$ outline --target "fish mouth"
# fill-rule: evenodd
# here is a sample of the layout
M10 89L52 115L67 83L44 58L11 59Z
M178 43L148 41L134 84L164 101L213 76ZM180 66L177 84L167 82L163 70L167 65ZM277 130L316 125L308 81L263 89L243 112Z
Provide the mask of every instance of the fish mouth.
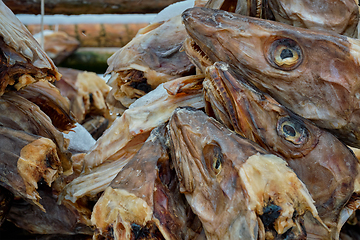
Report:
M206 69L206 77L203 83L204 91L203 91L205 103L205 110L208 115L214 117L219 120L230 129L234 131L234 126L237 126L238 120L237 122L236 110L234 107L233 99L226 86L222 78L224 72L220 71L221 67L227 67L223 64L218 62L211 66Z
M253 109L253 105L259 105L258 101L262 99L262 95L260 92L248 85L246 81L240 77L234 78L228 65L222 62L217 62L206 69L206 79L203 84L204 88L204 96L206 105L205 110L208 114L214 116L230 129L247 138L258 143L255 131L256 133L256 122L252 115Z
M190 37L187 37L184 42L183 46L186 53L190 60L200 71L204 73L206 68L212 65L213 63L210 59L197 43Z

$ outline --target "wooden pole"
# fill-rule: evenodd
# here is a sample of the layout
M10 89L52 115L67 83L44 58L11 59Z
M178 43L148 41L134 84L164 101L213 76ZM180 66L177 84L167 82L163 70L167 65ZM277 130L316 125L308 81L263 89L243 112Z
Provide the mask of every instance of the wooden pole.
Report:
M45 9L45 14L49 15L58 14L72 15L83 14L115 14L138 13L157 13L167 6L181 0L52 0L46 2ZM41 14L41 0L2 0L15 14Z

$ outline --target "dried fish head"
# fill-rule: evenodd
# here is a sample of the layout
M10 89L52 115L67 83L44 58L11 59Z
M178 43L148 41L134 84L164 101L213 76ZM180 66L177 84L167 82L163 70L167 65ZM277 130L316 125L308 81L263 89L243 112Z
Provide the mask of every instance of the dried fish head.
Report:
M84 166L83 171L80 176L70 183L62 193L62 197L74 201L78 198L88 195L95 195L105 190L119 172L138 151L149 135L151 130L164 123L170 118L172 113L177 107L184 106L191 106L195 108L204 108L202 97L202 84L203 76L196 75L180 78L160 85L153 91L139 99L128 109L124 113L121 117L117 118L114 122L97 141L93 148L84 156ZM95 184L88 184L89 181Z
M73 115L71 111L70 104L69 100L61 95L59 90L52 84L46 81L39 81L29 85L23 89L16 92L17 94L39 106L42 111L48 116L49 116L54 126L61 131L68 131L75 126L76 122Z
M194 73L194 67L184 52L179 51L186 36L186 32L181 20L181 16L179 15L164 22L156 23L148 26L144 29L140 30L136 37L112 56L108 60L109 67L107 73L113 73L108 83L112 88L107 101L114 106L121 104L124 107L118 109L121 113L132 103L137 99L154 89L160 84L170 80Z
M291 1L287 0L270 0L266 1L260 0L239 0L235 1L231 0L209 0L205 7L214 9L218 9L239 14L246 16L254 17L282 22L293 26L317 30L323 30L332 31L347 36L357 38L358 36L357 26L359 21L359 8L356 0L320 0L316 1L304 0Z
M303 117L313 121L318 126L329 130L346 143L353 146L360 146L360 114L360 85L358 79L360 71L359 60L359 44L356 40L335 34L298 28L276 22L247 17L217 10L202 8L193 8L184 12L183 17L186 28L191 38L185 47L190 47L189 53L197 56L194 60L204 55L210 63L221 61L228 63L235 71L254 84L263 91L267 92L281 104Z
M293 113L282 106L268 95L264 94L241 78L235 77L229 66L223 63L215 63L214 66L208 68L208 73L204 84L205 99L209 100L208 108L217 118L238 133L262 146L270 152L282 156L297 175L306 185L314 201L320 217L334 234L338 234L337 224L340 220L340 214L354 192L354 186L358 171L359 164L353 153L331 133L317 127L309 121Z
M110 116L109 110L105 102L106 97L111 89L102 78L98 76L93 72L81 71L73 69L63 68L59 68L62 74L62 78L54 84L59 88L62 95L66 97L70 100L71 106L71 110L74 115L76 120L81 123L89 116L103 116L107 118L113 120Z
M27 29L6 6L1 0L0 5L0 76L1 80L0 87L0 96L5 92L5 88L9 85L13 85L17 90L33 82L43 79L50 81L59 80L61 75L50 58L46 54Z
M311 213L321 226L321 221L317 214L313 201L304 184L299 180L294 172L289 168L284 160L268 153L257 145L250 141L241 137L206 115L202 112L186 108L182 108L175 111L169 123L169 132L172 156L177 174L181 185L180 191L184 193L194 212L199 216L208 239L265 239L265 234L269 237L289 237L293 239L302 239L306 234L303 228L303 215L307 212ZM327 228L322 226L323 230Z
M52 124L50 119L38 106L26 99L12 92L6 92L0 99L0 111L7 114L0 114L1 132L0 137L1 147L0 171L1 179L0 184L18 196L31 201L42 209L44 208L39 203L40 196L37 191L38 187L38 182L45 181L50 187L57 178L63 174L70 174L72 171L72 165L70 157L70 153L66 150L67 144L62 135Z
M168 150L166 143L165 124L152 131L149 137L139 151L118 174L95 205L92 217L92 220L97 227L98 236L107 236L116 239L137 239L140 237L146 239L194 239L201 231L202 227L198 219L192 212L184 197L179 193L179 183L169 158Z

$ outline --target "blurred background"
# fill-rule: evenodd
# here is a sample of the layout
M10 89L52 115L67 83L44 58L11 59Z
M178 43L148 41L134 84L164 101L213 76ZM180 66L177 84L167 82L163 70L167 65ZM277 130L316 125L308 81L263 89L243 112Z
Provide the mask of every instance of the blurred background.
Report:
M26 26L39 42L41 42L41 24L43 21L44 37L45 41L44 46L45 50L54 61L57 66L90 71L102 74L106 71L107 65L106 61L113 53L126 44L135 36L139 29L143 28L153 20L157 13L172 4L181 1L173 0L50 0L44 0L44 14L42 18L41 13L41 0L4 0L3 2L7 5Z

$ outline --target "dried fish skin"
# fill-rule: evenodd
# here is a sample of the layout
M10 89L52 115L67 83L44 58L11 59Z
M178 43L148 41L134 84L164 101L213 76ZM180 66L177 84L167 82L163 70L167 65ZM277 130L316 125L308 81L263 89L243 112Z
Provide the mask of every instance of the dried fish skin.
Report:
M85 196L95 196L106 189L106 188L120 171L137 152L148 137L151 131L159 125L167 121L176 107L181 106L191 106L195 108L201 108L204 106L202 94L202 75L197 75L177 79L161 85L156 89L145 96L137 100L131 108L127 109L121 117L117 118L108 130L97 141L95 145L84 157L84 167L80 176L75 179L65 187L61 194L60 199L66 199L75 202L76 200ZM90 182L94 184L87 184Z
M360 133L357 127L359 123L359 85L357 79L360 68L358 62L358 45L353 45L356 40L328 32L313 31L294 27L276 22L247 17L217 10L202 8L194 8L184 12L183 19L188 32L194 42L212 62L223 61L229 64L233 69L247 80L252 82L261 90L268 93L284 106L290 109L299 115L312 121L318 126L329 130L347 144L353 146L359 146ZM283 50L285 51L283 56L285 60L280 57ZM291 55L285 55L286 51Z
M60 91L62 95L70 100L71 108L75 118L79 123L83 123L85 119L89 116L96 116L98 115L103 116L112 121L113 120L109 113L109 109L106 105L105 100L110 90L110 88L103 79L98 76L93 72L82 71L73 69L61 68L59 69L62 74L62 78L54 84Z
M177 174L181 185L180 190L185 195L195 214L197 214L203 225L207 239L265 239L265 236L281 237L292 236L292 239L303 239L305 233L301 226L303 220L302 215L309 211L320 225L322 222L318 215L312 199L305 186L297 177L295 173L288 167L285 161L275 156L271 155L254 143L241 137L206 115L202 112L186 108L182 108L175 111L169 123L169 132L172 156ZM280 214L270 218L270 223L263 218L271 207L281 209ZM275 171L275 174L260 174L271 170ZM301 214L297 216L293 215L295 211Z
M5 127L16 130L23 131L27 133L51 139L56 145L58 154L63 168L64 174L69 174L72 172L71 155L66 149L67 145L61 132L56 129L53 125L50 118L36 105L28 100L12 92L6 92L0 99L0 111L8 113L9 114L0 114L0 122L3 127Z
M346 146L330 133L317 127L311 122L296 115L282 106L268 95L264 94L240 77L236 77L227 64L219 62L208 68L207 77L204 83L205 98L210 102L211 108L217 118L229 125L236 132L260 145L270 152L282 156L297 175L305 184L315 202L320 217L332 232L333 236L338 235L340 230L337 225L341 218L341 213L355 191L354 187L358 172L358 161L352 152Z
M171 171L171 163L165 141L165 126L163 125L153 130L147 140L139 151L119 173L106 190L95 206L92 217L92 221L97 227L98 235L105 236L116 239L136 239L140 236L145 239L194 239L201 231L201 225L199 221L192 212L184 197L179 192L179 184L173 169Z
M75 203L79 199L85 197L96 198L98 194L106 190L106 189L112 181L121 170L133 157L139 150L149 135L148 132L144 134L136 137L128 142L124 147L117 151L111 156L108 158L101 164L97 166L92 168L91 171L83 172L83 168L84 156L77 156L81 161L81 166L78 165L80 173L74 176L77 177L66 186L61 193L59 197L59 201L62 201L64 199L71 201ZM93 184L89 184L90 181Z
M107 73L112 73L108 83L112 88L108 98L114 97L115 100L120 102L123 108L117 111L121 113L137 99L154 89L160 84L174 79L194 73L194 67L184 52L179 51L186 36L186 31L181 21L181 16L179 15L164 22L158 23L154 23L144 29L140 30L136 37L112 56L108 60L108 66ZM118 110L114 108L113 111Z
M354 38L358 38L357 26L359 22L359 8L357 2L353 0L320 0L316 1L302 0L295 1L283 0L270 0L266 1L258 0L239 0L235 1L223 0L209 0L205 7L214 9L218 9L239 14L246 16L254 17L282 22L293 26L316 30L321 30L332 31L336 33Z
M93 229L90 220L91 211L88 209L69 202L63 202L61 205L57 204L57 196L53 194L50 188L44 187L39 190L40 200L40 204L45 207L46 213L37 207L21 199L15 200L6 220L13 222L17 226L33 234L56 234L73 235L78 234L93 235Z
M201 108L204 106L202 98L202 85L203 75L194 75L173 80L158 86L157 88L136 101L130 108L126 110L122 116L116 119L112 125L104 132L103 136L98 139L94 147L85 157L84 168L84 172L90 172L91 169L102 164L107 159L122 149L136 136L150 131L159 125L167 121L170 117L172 113L177 107L186 106L191 106L195 108Z
M0 31L1 35L0 40L0 48L1 76L0 95L4 94L5 88L9 85L13 85L17 90L27 85L32 82L38 81L40 79L44 79L48 81L54 81L60 79L60 74L52 61L41 48L40 46L26 28L3 2L0 2ZM20 76L24 76L25 78L21 80Z
M0 187L0 227L5 220L11 207L14 196L10 191L3 187Z
M273 16L271 10L268 5L269 5L269 1L257 0L235 0L237 1L229 0L210 0L206 3L205 7L214 9L218 9L243 15L261 18L269 19L273 20ZM199 7L201 6L196 6Z
M110 125L110 121L104 117L100 116L91 116L87 118L86 118L83 123L83 127L90 133L95 140L97 140L103 133L108 127Z
M355 0L333 0L329 1L327 0L313 1L307 0L297 1L271 0L267 2L276 21L288 24L293 26L316 30L324 30L333 31L339 34L355 38L359 37L358 36L357 26L359 22L359 7Z
M61 131L67 132L74 127L76 122L74 118L70 108L70 104L69 100L61 95L59 90L55 86L50 83L46 81L38 81L16 92L17 94L39 106L42 111L48 116L49 116L54 126Z
M61 162L58 156L56 146L52 140L23 132L24 131L15 130L4 127L0 127L0 139L2 148L0 150L1 161L0 164L0 185L10 190L15 195L26 199L39 207L39 209L44 210L43 206L39 203L40 197L37 191L38 187L38 182L43 179L50 187L54 181L62 172Z

